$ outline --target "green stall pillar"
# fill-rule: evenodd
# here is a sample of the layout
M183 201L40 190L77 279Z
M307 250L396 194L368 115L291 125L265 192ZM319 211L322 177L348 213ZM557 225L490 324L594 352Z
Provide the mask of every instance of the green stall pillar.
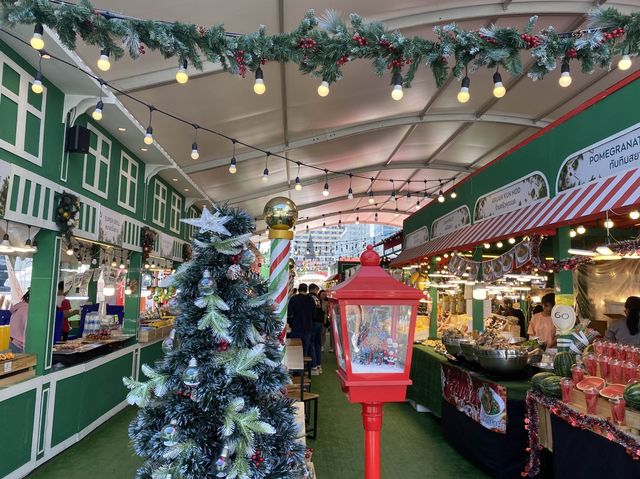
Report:
M430 286L429 291L431 302L431 309L429 327L429 339L437 339L437 331L438 307L437 309L438 297L437 288L431 287ZM437 266L437 262L434 256L430 260L429 273L435 273Z
M137 334L139 322L141 295L141 288L143 268L143 264L142 253L138 252L131 252L129 260L129 265L127 273L127 283L131 289L131 294L125 295L124 306L123 334Z
M472 299L472 320L473 330L481 332L484 328L484 300ZM474 261L482 261L482 247L475 247L472 257ZM482 280L482 268L480 268L479 276Z
M53 339L55 324L56 298L60 258L61 238L57 231L42 230L37 234L38 250L33 259L28 318L26 331L25 352L37 355L36 371L39 376L51 369Z
M554 259L559 260L569 257L568 250L571 246L570 227L564 227L558 228L556 236L553 237L553 251ZM573 295L573 275L571 270L554 273L555 294L566 295Z

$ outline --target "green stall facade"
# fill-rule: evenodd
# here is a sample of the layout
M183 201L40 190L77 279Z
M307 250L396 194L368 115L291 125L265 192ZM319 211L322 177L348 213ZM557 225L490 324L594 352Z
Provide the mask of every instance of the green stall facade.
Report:
M25 347L25 352L37 356L36 377L0 390L0 478L22 478L40 464L76 442L126 406L126 392L121 379L126 376L139 377L142 363L152 364L162 356L160 342L140 344L133 340L124 348L88 362L56 371L52 370L52 353L56 291L62 239L54 221L58 195L66 190L80 198L79 223L73 234L85 240L101 241L100 224L103 217L118 217L123 229L116 242L111 245L129 252L128 280L140 280L143 269L142 248L142 228L148 226L158 233L153 255L175 262L183 261L183 245L191 239L193 228L180 222L180 218L200 216L194 198L188 198L158 176L158 165L148 165L134 152L126 148L114 135L92 119L85 111L69 108L74 92L67 92L47 79L45 67L43 82L46 90L39 96L30 89L36 70L6 43L0 42L0 214L16 228L30 226L32 234L37 233L38 251L33 255L30 304ZM91 131L89 154L65 154L65 130L70 125L83 125ZM125 300L124 332L137 333L141 292L139 288Z

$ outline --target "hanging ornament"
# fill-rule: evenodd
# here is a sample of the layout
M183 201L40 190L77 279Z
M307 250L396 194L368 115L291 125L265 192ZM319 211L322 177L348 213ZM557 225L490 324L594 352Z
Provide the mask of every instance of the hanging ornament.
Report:
M228 349L230 345L229 341L224 340L219 341L216 346L216 351L219 352L226 352Z
M178 442L179 434L179 430L176 419L172 419L169 424L163 427L161 433L161 438L165 446L170 447L174 447Z
M227 278L230 280L234 281L240 278L241 274L242 274L242 270L241 266L237 264L233 264L227 269L226 274Z
M228 466L229 449L226 445L222 450L221 454L215 463L215 469L217 473L216 476L217 477L223 478L227 476L226 470Z
M200 383L200 374L197 361L196 359L192 357L189 362L188 366L185 370L182 376L182 379L185 385L190 386L198 386Z
M175 336L175 329L172 329L169 336L164 339L161 345L162 352L166 354L174 350L176 345Z
M201 296L207 296L213 294L216 286L215 281L211 276L210 270L205 270L201 279L198 284L198 289Z
M234 255L231 255L228 257L230 265L231 264L237 264L241 261L242 257L242 253Z

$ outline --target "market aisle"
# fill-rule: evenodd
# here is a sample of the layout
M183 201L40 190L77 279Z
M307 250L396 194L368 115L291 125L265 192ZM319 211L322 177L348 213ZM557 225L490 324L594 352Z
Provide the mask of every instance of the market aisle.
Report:
M443 439L438 422L429 414L418 414L407 404L386 404L382 440L383 455L382 466L382 478L390 479L435 478L477 479L487 476L455 452ZM336 365L334 354L325 353L324 367L325 373L319 376L313 376L313 390L320 393L319 435L317 441L308 441L308 446L314 448L314 462L318 478L362 479L363 475L363 443L360 410L359 405L350 405L341 392L337 378L334 372ZM133 478L139 461L133 454L127 435L127 426L136 413L136 408L128 408L78 444L64 452L29 475L29 479L86 479L87 475L94 479L120 479Z

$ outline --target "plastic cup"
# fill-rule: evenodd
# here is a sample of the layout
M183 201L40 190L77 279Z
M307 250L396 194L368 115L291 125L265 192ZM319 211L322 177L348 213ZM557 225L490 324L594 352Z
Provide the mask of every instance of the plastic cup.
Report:
M625 346L622 344L616 343L618 344L614 344L614 355L616 359L620 360L624 360L625 356Z
M585 371L584 367L580 364L577 364L572 367L572 379L574 384L577 384L584 379ZM634 376L635 374L635 369L634 371Z
M598 356L597 359L599 374L600 377L606 380L608 378L609 372L609 357L607 356Z
M616 425L621 426L624 424L626 407L626 402L622 397L618 396L610 399L611 411L611 416L612 420Z
M637 368L636 364L630 361L628 361L623 364L623 379L625 385L636 378Z
M640 364L640 348L639 348L635 346L631 348L631 352L632 356L631 361L632 361L637 364Z
M597 406L599 391L595 388L588 388L583 391L584 393L586 406L588 414L596 414L597 410Z
M574 384L572 378L562 378L561 381L562 401L569 404L572 400L573 386Z
M595 355L591 354L589 354L584 357L584 363L590 376L596 376L597 374L597 363Z
M605 350L605 342L601 339L599 339L593 342L594 348L596 355L600 355L604 354Z
M613 357L614 353L614 344L610 342L605 342L604 349L604 354L609 357Z
M612 383L619 384L623 383L623 362L617 359L612 359L609 363L609 376Z

